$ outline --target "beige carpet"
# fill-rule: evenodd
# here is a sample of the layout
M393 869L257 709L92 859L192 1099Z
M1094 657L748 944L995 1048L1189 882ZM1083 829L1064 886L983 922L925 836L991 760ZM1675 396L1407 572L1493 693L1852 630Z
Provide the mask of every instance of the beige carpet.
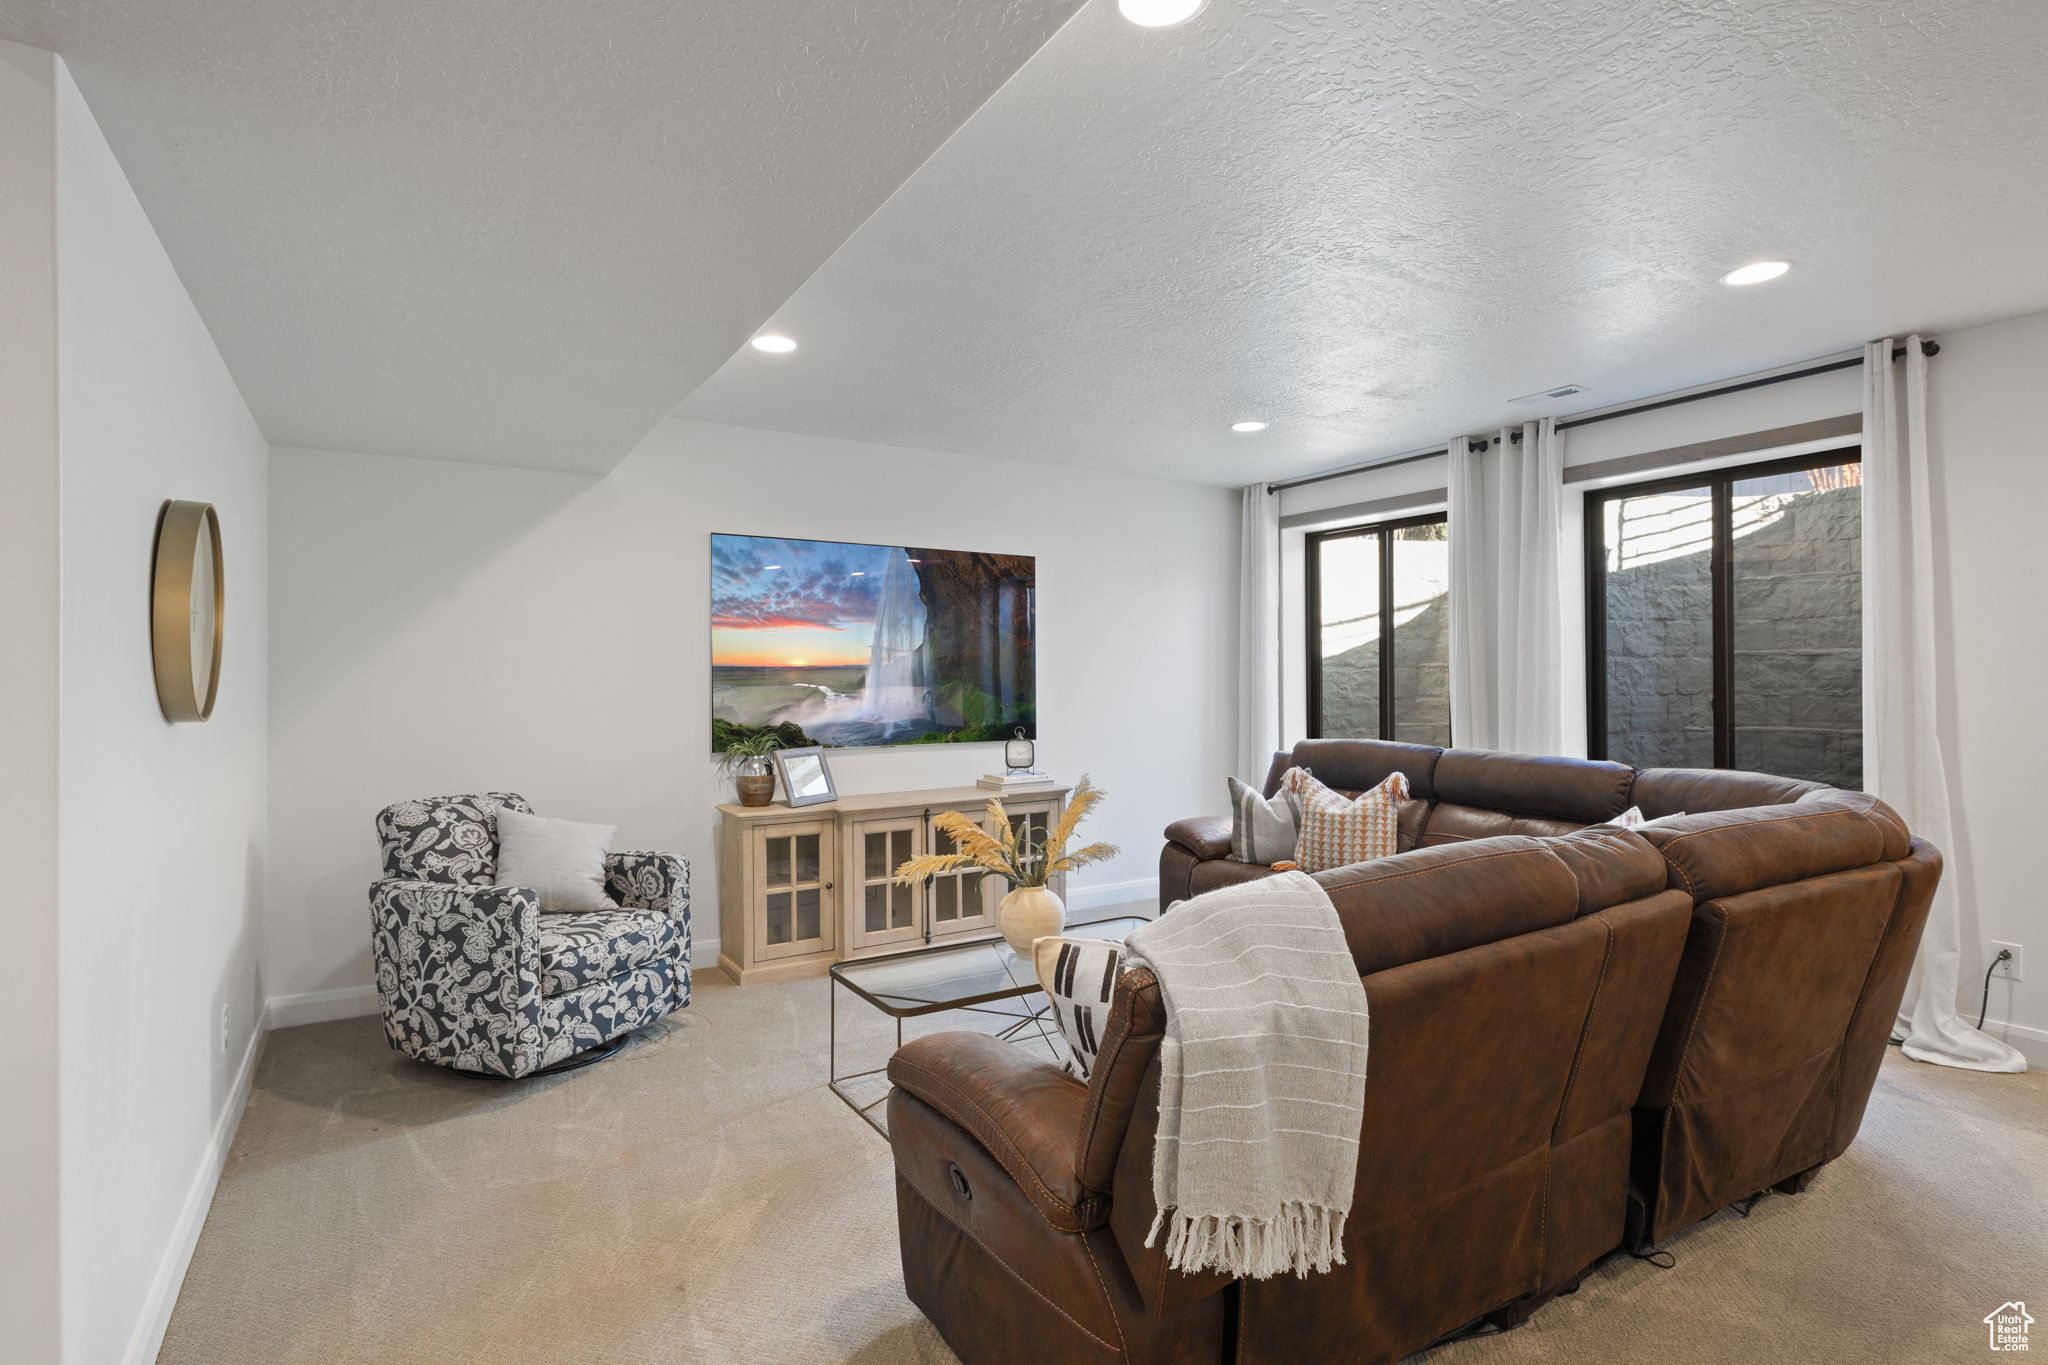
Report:
M827 987L821 979L741 990L706 972L687 1016L647 1033L611 1063L525 1085L474 1080L408 1062L388 1050L373 1018L274 1033L159 1358L166 1365L290 1365L294 1362L489 1365L576 1360L600 1365L950 1362L953 1358L901 1293L887 1144L824 1087ZM1747 1221L1725 1214L1678 1241L1676 1269L1613 1261L1513 1334L1452 1344L1431 1355L1441 1365L1541 1362L1976 1361L1987 1354L1982 1316L2011 1298L2034 1303L2048 1350L2048 1074L1981 1076L1907 1063L1891 1056L1858 1144L1803 1196L1766 1198ZM851 1046L879 1065L892 1034L858 1005Z

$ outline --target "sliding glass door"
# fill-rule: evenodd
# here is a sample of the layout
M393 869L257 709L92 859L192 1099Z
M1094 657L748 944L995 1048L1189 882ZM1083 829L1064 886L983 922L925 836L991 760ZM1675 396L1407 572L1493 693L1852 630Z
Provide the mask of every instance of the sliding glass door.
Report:
M1438 745L1450 744L1448 685L1448 544L1445 518L1441 514L1313 534L1306 540L1308 732L1311 737L1379 738Z
M1857 450L1850 450L1587 494L1589 741L1591 754L1637 765L1740 768L1858 788L1863 780L1860 569L1861 484Z

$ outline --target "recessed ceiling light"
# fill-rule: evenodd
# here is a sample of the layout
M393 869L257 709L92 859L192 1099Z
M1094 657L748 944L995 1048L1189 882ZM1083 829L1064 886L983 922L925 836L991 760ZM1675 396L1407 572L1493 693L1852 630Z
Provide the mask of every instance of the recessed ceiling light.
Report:
M783 335L770 333L758 335L752 338L751 343L755 349L768 353L779 354L791 352L797 349L797 343L792 339Z
M1242 433L1252 433L1264 430L1268 425L1265 421L1251 420L1245 420L1233 423L1230 428L1233 432Z
M1732 271L1721 278L1724 284L1735 286L1749 285L1774 279L1784 274L1791 268L1790 263L1780 260L1769 260L1750 263Z
M1118 0L1119 11L1130 22L1143 27L1167 27L1182 23L1192 18L1205 7L1207 0Z

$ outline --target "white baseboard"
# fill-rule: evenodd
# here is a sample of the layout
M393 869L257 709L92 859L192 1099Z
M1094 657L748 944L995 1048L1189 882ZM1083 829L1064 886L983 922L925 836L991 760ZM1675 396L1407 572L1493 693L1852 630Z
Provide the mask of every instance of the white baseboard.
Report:
M2048 1031L1987 1018L1983 1026L1983 1031L2020 1051L2033 1069L2048 1069Z
M382 1009L379 994L374 986L358 986L270 998L266 1005L269 1027L280 1028L374 1015ZM701 971L708 965L715 966L720 950L719 940L698 938L692 942L692 967Z
M1159 886L1158 879L1154 877L1111 883L1096 884L1072 888L1066 899L1069 910L1090 910L1140 900L1157 901Z
M374 986L357 986L286 996L270 997L266 1006L269 1028L283 1028L377 1014L380 1009L379 993Z
M124 1365L149 1365L157 1359L176 1301L210 1208L226 1159L248 1103L254 1074L272 1023L267 1017L259 1017L204 1152L123 1358Z

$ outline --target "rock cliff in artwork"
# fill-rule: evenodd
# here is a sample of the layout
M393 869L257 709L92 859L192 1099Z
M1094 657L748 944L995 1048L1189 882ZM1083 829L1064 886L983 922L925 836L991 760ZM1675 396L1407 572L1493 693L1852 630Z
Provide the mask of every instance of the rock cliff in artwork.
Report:
M1031 557L906 547L916 568L926 617L926 675L933 694L935 722L954 740L1006 740L1021 726L1027 737L1035 736L1035 560Z

